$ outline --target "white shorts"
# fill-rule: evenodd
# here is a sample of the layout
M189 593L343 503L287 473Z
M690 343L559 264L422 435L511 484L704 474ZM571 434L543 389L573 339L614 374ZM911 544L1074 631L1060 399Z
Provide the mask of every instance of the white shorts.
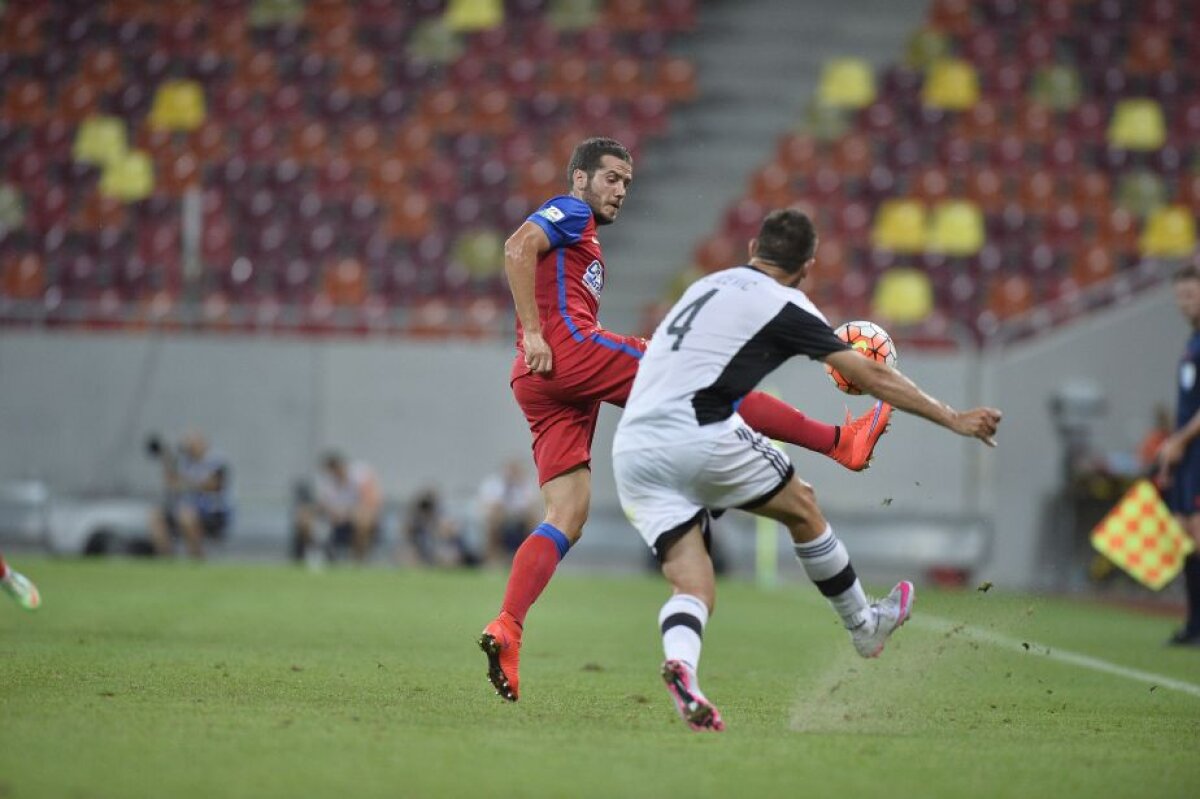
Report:
M788 457L763 436L742 424L713 436L675 445L660 446L653 449L627 450L613 454L617 490L624 512L652 550L661 558L664 547L686 532L695 524L706 520L707 511L756 506L768 500L781 490L793 476L795 470Z

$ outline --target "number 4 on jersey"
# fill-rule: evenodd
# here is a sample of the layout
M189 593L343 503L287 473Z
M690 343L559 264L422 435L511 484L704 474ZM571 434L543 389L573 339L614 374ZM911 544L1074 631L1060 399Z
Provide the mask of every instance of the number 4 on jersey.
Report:
M683 339L690 330L696 315L707 302L717 293L719 289L712 289L684 307L679 312L670 322L666 331L670 335L676 336L676 340L671 347L672 351L678 351Z

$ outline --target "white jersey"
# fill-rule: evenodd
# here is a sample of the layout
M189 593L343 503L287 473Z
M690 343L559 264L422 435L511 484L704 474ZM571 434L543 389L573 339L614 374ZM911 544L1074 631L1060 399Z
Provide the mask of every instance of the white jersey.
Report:
M342 516L350 515L363 500L370 485L375 482L375 473L368 464L358 461L351 461L346 466L346 478L344 482L336 480L323 470L316 478L316 493L318 501L328 512Z
M793 355L806 355L814 360L849 347L834 334L825 318L802 291L784 286L752 266L740 266L711 274L694 283L667 314L654 333L643 356L614 439L613 453L654 448L723 435L744 423L736 413L737 403L771 372Z

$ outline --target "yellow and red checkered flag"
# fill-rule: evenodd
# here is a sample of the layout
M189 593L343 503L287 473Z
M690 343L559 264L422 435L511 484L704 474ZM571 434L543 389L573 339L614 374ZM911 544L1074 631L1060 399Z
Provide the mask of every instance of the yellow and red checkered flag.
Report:
M1183 558L1194 549L1193 542L1171 514L1152 483L1145 478L1136 481L1111 511L1096 526L1090 535L1093 547L1141 583L1154 590L1159 590L1173 579L1182 568Z

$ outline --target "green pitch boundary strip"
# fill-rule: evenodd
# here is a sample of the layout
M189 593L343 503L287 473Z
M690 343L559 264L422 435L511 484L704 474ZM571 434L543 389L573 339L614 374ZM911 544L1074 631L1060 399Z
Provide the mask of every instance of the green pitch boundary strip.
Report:
M953 632L958 635L967 636L1000 648L1041 655L1051 660L1148 684L1166 688L1200 698L1200 685L1149 672L1122 666L1097 658L1061 649L1053 648L1032 641L1022 640L939 617L925 614L914 614L910 624L944 633Z

